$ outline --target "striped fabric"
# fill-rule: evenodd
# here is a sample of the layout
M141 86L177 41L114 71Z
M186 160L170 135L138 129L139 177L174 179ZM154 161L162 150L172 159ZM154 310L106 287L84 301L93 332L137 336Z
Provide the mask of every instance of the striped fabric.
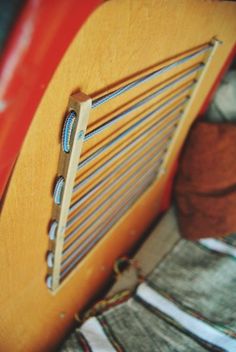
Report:
M232 246L232 245L222 241L216 239L210 238L206 238L201 240L198 242L207 248L216 252L227 254L235 258L236 258L236 247Z
M226 240L205 239L195 243L184 240L180 240L170 253L163 259L147 278L145 282L139 285L134 296L126 301L111 308L96 317L89 318L81 327L74 332L63 347L61 352L84 351L109 352L117 351L140 352L172 352L177 351L181 352L222 351L236 352L236 285L235 234Z
M185 311L203 320L217 329L232 336L236 336L236 305L236 260L230 255L210 249L202 244L194 243L183 240L179 242L172 252L168 255L152 273L147 280L148 284L159 293L163 295L177 304Z

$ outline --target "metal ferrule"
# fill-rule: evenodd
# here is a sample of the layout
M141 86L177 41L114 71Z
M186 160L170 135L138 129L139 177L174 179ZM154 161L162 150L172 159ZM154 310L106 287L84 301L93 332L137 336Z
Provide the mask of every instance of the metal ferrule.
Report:
M52 289L52 275L48 275L46 278L46 284L49 289Z
M58 222L55 220L51 223L49 231L49 236L50 240L54 241L56 238L56 233L58 225Z
M52 252L48 252L47 259L47 264L49 268L52 268L54 264L54 253Z
M75 111L71 110L67 116L65 121L64 124L62 134L62 149L65 153L69 153L71 149L72 140L71 142L71 140L73 129L75 122L76 118L76 114Z
M62 200L62 196L65 182L64 178L61 175L57 180L57 181L55 185L53 196L55 204L60 205Z

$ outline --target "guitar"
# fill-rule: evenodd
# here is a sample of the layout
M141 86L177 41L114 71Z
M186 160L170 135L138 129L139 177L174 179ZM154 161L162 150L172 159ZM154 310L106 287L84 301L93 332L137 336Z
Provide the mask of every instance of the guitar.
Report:
M115 260L131 250L163 209L163 204L176 160L190 127L235 44L236 25L235 20L236 4L225 2L181 1L177 4L171 1L133 0L111 1L70 1L28 1L3 59L2 112L0 139L1 181L2 198L0 228L2 243L0 248L1 278L0 309L0 351L51 351L61 340L73 323L75 313L82 310L102 289L110 277Z

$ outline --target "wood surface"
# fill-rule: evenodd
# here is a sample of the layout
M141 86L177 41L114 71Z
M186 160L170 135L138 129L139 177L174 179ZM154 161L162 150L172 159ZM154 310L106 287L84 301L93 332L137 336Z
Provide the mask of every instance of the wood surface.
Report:
M76 114L76 119L75 126L73 129L71 139L73 138L73 144L71 141L71 150L68 154L61 151L59 159L59 164L57 172L57 177L63 177L65 181L62 198L60 207L55 204L53 207L52 219L57 221L58 224L56 232L56 237L57 241L55 241L54 255L52 289L57 289L60 278L60 271L61 253L63 245L64 235L64 229L66 225L68 216L68 212L71 200L75 176L83 144L83 138L80 136L84 136L86 132L89 115L91 108L91 99L87 96L81 93L71 95L68 110L73 110Z
M94 12L74 39L57 69L39 105L32 124L25 140L13 173L2 211L0 223L1 244L0 249L1 282L0 301L0 351L8 352L27 351L50 351L65 335L72 323L74 314L85 306L98 290L102 288L110 274L115 259L129 250L157 216L170 167L173 163L186 136L188 130L209 90L235 42L236 32L236 3L230 2L183 0L178 2L154 0L113 0L104 3ZM45 285L45 279L47 268L45 259L48 248L48 229L52 208L52 190L56 174L60 150L60 135L69 96L80 90L92 98L107 90L108 86L120 84L129 77L145 72L171 57L208 42L215 36L223 41L210 65L186 120L179 133L171 153L168 157L167 170L128 212L109 233L83 261L56 294L52 294ZM90 124L96 123L106 112L109 106L100 109L99 116L94 112ZM117 106L111 102L108 112L114 110ZM122 105L122 98L117 104Z

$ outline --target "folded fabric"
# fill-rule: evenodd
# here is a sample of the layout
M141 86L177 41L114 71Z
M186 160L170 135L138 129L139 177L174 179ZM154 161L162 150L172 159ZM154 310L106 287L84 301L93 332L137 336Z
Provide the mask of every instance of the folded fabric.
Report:
M236 352L236 313L234 308L236 304L235 284L236 256L235 235L227 238L228 245L225 240L218 240L210 238L199 241L193 242L182 239L158 262L152 271L137 288L132 296L125 294L126 299L119 301L114 297L110 303L104 301L101 311L84 322L81 327L75 330L61 348L59 352L77 352L81 351L108 352L122 351L131 352L187 352L191 351L202 352ZM157 242L153 249L157 248L161 244Z
M235 217L236 204L236 124L227 123L219 124L215 124L198 121L193 126L187 139L180 162L174 189L178 212L178 218L181 232L184 237L190 239L197 239L205 237L216 237L236 232L236 215Z

